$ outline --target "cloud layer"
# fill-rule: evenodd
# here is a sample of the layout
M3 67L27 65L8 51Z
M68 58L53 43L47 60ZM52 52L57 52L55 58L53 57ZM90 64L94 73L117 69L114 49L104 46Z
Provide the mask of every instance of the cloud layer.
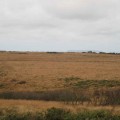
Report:
M120 6L120 0L103 0L99 1L93 0L40 0L0 0L0 49L7 50L20 50L51 51L56 51L79 50L90 50L111 51L115 51L120 52L120 46L119 48L120 40L120 9L119 4Z

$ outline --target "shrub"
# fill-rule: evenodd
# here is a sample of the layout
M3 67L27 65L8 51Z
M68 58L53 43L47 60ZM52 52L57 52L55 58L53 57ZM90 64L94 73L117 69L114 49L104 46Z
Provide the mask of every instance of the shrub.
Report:
M44 114L40 112L38 112L33 116L35 117L34 120L44 120Z
M110 112L102 110L98 111L86 111L78 113L76 117L76 120L112 120L112 114L111 116Z
M68 120L66 119L70 118L69 116L71 116L71 113L68 111L66 111L60 108L51 108L50 110L49 108L45 114L45 120ZM69 119L69 120L70 120L71 119Z
M38 100L53 101L62 101L66 103L68 103L72 102L72 104L76 104L74 103L82 101L87 101L88 99L87 95L84 93L80 91L76 92L78 91L70 90L54 90L56 91L52 91L38 92L8 92L0 93L0 98L7 99L25 99L34 100Z
M113 88L115 89L108 89L104 90L100 89L101 90L95 90L93 94L94 102L93 100L94 104L96 101L95 99L97 99L98 103L98 105L120 105L120 88L115 88L117 89Z
M31 117L29 114L21 115L20 115L16 113L10 114L12 113L9 114L5 116L5 120L30 120L30 116Z
M88 102L88 104L99 105L120 105L120 90L119 88L107 89L97 89L92 91L86 90L75 88L70 88L72 89L67 89L51 91L37 92L6 92L0 93L0 98L5 99L18 99L35 100L40 100L51 101L55 101L64 102L66 104L83 104L84 102Z

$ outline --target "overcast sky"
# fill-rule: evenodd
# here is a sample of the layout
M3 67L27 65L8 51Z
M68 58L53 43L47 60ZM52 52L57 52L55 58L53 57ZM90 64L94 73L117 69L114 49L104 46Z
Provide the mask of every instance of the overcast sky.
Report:
M42 51L58 51L79 50L96 50L110 52L120 52L120 0L0 0L0 50L19 50Z

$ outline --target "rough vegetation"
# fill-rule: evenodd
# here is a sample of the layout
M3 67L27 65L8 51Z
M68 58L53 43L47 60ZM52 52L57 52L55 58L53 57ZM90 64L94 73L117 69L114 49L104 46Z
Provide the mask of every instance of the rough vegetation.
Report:
M84 111L76 113L72 113L69 111L64 110L60 108L51 108L46 111L42 112L37 112L33 114L34 113L26 113L22 114L18 113L15 109L13 109L6 111L0 111L0 120L120 120L120 115L114 115L109 111L102 110L96 111Z
M103 53L97 54L90 51L87 53L70 53L48 52L44 53L34 52L13 52L0 52L0 101L2 101L0 108L0 120L120 120L120 117L118 113L117 114L103 110L101 111L98 110L94 111L92 110L94 107L98 107L102 106L104 110L104 107L111 106L115 109L117 106L119 111L120 101L120 54L105 54ZM12 101L10 104L11 109L7 110L1 109L8 103L6 102L14 100L23 102L24 100L33 102L38 101L43 101L48 103L50 102L57 102L58 106L61 102L63 106L67 105L72 107L72 108L80 106L86 107L91 105L92 107L90 111L84 111L82 112L78 110L76 113L64 109L58 108L52 108L42 112L38 110L34 113L30 112L21 113L12 108ZM33 108L40 105L33 105ZM56 105L52 104L53 107ZM22 106L22 102L20 105Z
M93 87L94 89L94 87L98 88L105 87L120 87L120 81L116 80L118 81L114 80L81 80L83 81L79 81L74 85L77 86L80 88L84 88Z
M38 100L51 101L55 101L64 102L66 104L71 104L75 105L76 104L83 104L85 103L95 105L120 105L120 88L106 89L97 89L90 91L81 89L71 88L70 90L68 89L50 91L36 92L8 92L0 93L0 98L5 99L16 99L33 100Z

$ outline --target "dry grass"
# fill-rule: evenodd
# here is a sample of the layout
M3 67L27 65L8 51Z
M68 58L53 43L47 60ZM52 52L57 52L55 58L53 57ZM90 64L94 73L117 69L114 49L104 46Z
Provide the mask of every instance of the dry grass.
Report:
M2 100L1 98L0 103L0 109L4 109L2 108L7 109L15 108L21 113L32 112L43 111L48 110L46 109L54 107L56 108L60 108L68 110L70 110L75 113L78 112L85 110L102 110L102 109L111 111L116 114L120 114L120 107L118 106L104 106L106 107L100 106L94 106L90 105L88 106L87 104L83 106L84 105L74 105L66 104L59 102L55 102L51 101L47 102L43 101L37 101L21 100Z
M25 53L9 52L0 52L0 92L12 91L16 92L20 91L27 92L44 91L57 90L61 89L70 88L72 83L76 82L76 80L71 82L67 81L66 78L77 78L77 82L79 83L79 80L111 80L120 81L120 55L105 54L79 53L58 53L60 54L52 53L54 54L46 53L33 53L29 52ZM58 102L53 102L22 100L2 100L1 98L0 103L0 109L5 108L9 108L16 107L21 112L28 112L26 111L34 112L42 110L45 110L52 107L60 108L69 109L74 112L85 109L93 110L102 109L107 109L112 111L115 113L120 113L120 106L114 106L116 107L110 106L101 106L97 107L90 105L90 106L83 104L85 105L68 105Z
M1 80L0 87L0 91L29 91L39 91L44 90L59 89L64 88L66 83L64 80L60 80L60 78L64 78L73 76L76 77L80 78L82 80L120 80L120 55L101 54L97 54L77 53L61 53L57 54L41 53L25 53L25 54L13 52L6 52L4 53L0 53L0 82ZM21 83L21 80L23 84L18 84Z

